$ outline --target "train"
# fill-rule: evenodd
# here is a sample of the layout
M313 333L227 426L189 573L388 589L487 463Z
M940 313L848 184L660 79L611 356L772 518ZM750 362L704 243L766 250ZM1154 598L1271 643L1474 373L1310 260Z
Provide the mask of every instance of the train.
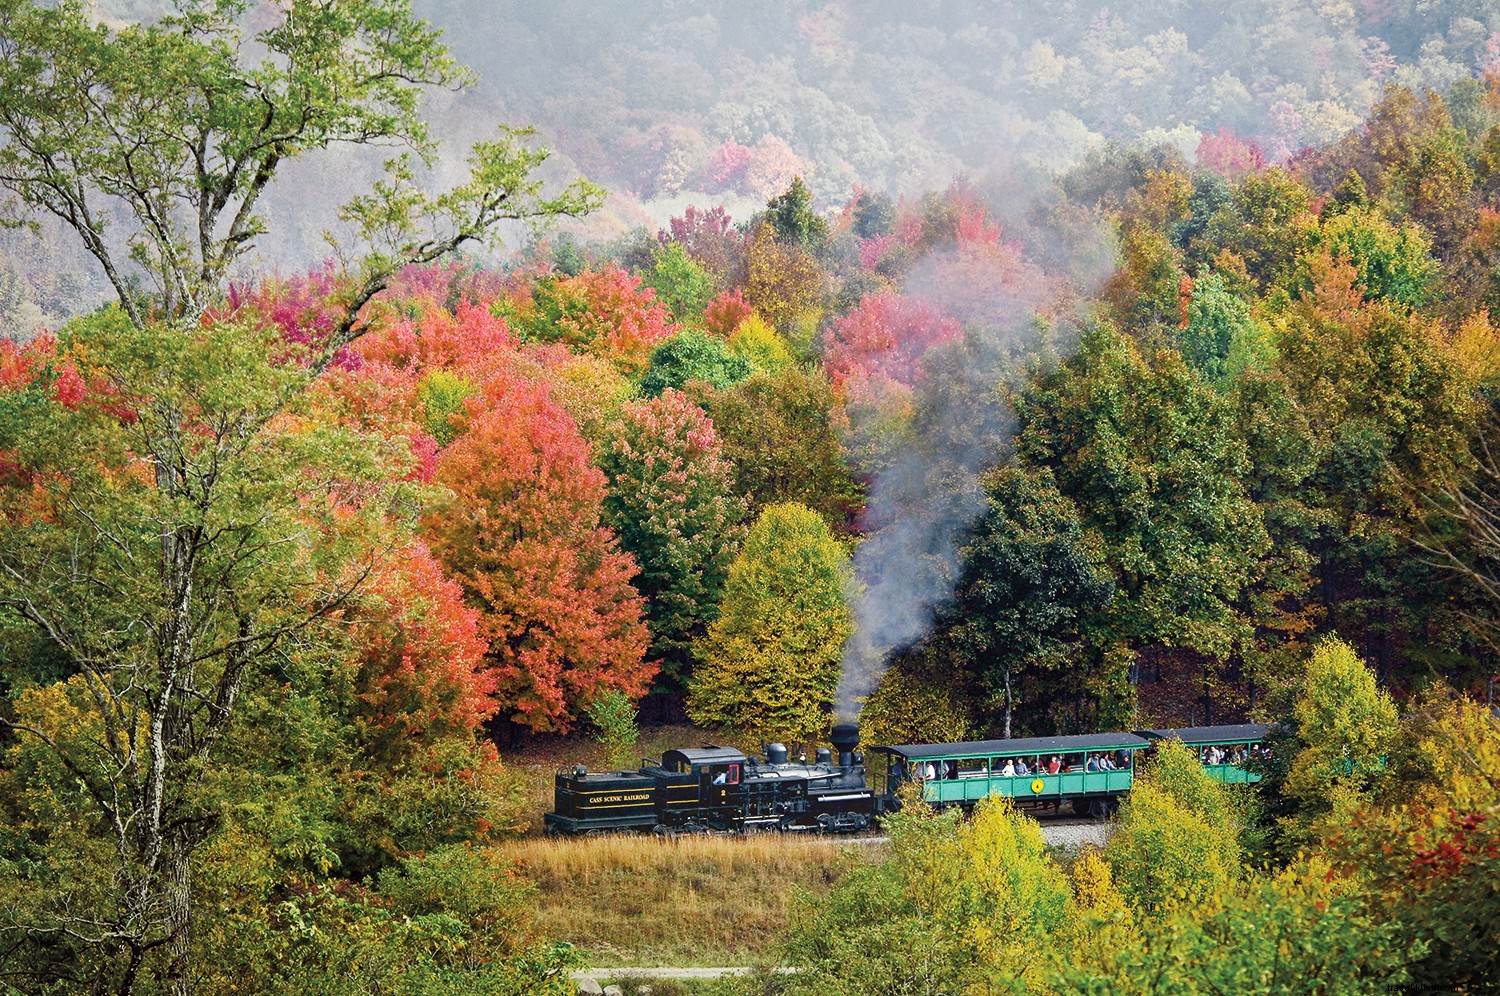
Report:
M869 760L856 749L861 741L857 724L835 724L828 747L817 748L813 760L792 760L784 744L766 744L763 760L734 748L715 745L667 750L660 759L645 758L637 771L591 772L581 765L555 774L553 811L544 814L544 833L570 835L647 831L668 834L759 831L846 833L870 830L882 815L899 809L904 786L912 785L933 808L971 807L989 796L1005 796L1021 808L1106 817L1130 791L1139 755L1163 741L1177 740L1196 752L1210 777L1229 784L1259 781L1252 759L1265 748L1266 724L1248 724L951 743L875 746Z

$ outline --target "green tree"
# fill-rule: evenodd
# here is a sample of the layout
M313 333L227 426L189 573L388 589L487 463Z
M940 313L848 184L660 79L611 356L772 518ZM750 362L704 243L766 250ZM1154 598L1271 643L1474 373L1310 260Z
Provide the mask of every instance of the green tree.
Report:
M348 202L343 214L377 251L365 255L331 339L334 349L346 342L360 307L382 289L403 264L433 260L488 232L498 221L584 211L599 198L596 189L580 183L555 198L544 199L532 174L548 153L517 144L529 132L512 130L474 148L469 182L434 197L415 186L415 162L428 163L436 152L418 112L420 86L464 86L471 76L449 56L435 29L412 16L407 0L364 0L336 6L296 0L247 38L248 5L232 0L177 4L170 15L148 25L112 29L98 25L86 4L75 0L45 6L29 0L6 0L0 10L0 183L24 205L62 219L102 267L132 323L140 327L154 314L193 321L219 302L232 268L250 252L264 228L258 201L284 165L309 152L340 144L402 144L413 151L389 162L386 180ZM133 287L128 263L141 268L154 285L155 305ZM127 218L122 242L111 231L116 217Z
M816 510L835 531L846 532L864 498L864 492L847 465L834 423L835 398L829 382L819 373L789 367L775 374L758 373L713 397L711 413L723 442L725 456L734 465L735 491L746 498L751 516L776 503L795 502Z
M716 284L712 276L690 256L680 243L670 242L656 251L651 268L644 275L644 284L655 291L657 299L667 306L676 322L700 321L705 307L716 293Z
M632 763L634 749L639 738L639 728L637 722L638 711L634 702L624 693L617 689L607 689L594 697L585 708L590 723L595 729L598 740L606 752L606 764L614 768L625 768Z
M1255 317L1248 302L1228 290L1222 277L1216 274L1204 274L1193 281L1187 312L1187 324L1177 330L1176 334L1183 359L1207 382L1221 388L1246 368L1267 368L1276 355L1265 322Z
M665 340L652 351L649 366L642 377L640 385L641 393L648 397L657 397L670 388L680 390L689 382L700 381L716 389L727 388L748 378L752 368L748 360L730 350L723 341L697 329L686 329Z
M1078 355L1016 396L1021 427L1016 449L1021 466L1050 469L1059 492L1075 504L1080 525L1103 540L1102 557L1112 570L1117 595L1102 621L1115 641L1134 649L1155 645L1189 648L1212 660L1226 661L1252 634L1240 604L1257 576L1269 544L1260 510L1244 491L1248 454L1233 430L1233 411L1226 399L1206 386L1172 351L1162 350L1147 360L1130 339L1104 325L1087 332Z
M1421 229L1410 224L1394 225L1371 209L1350 209L1324 219L1316 238L1317 244L1327 247L1330 253L1348 259L1355 268L1360 283L1368 297L1382 297L1411 308L1423 306L1430 294L1430 288L1439 274L1438 264L1431 256L1431 241Z
M634 584L646 599L652 656L662 660L661 678L672 693L681 691L691 670L691 643L702 635L717 613L729 567L743 533L744 502L731 489L732 468L724 458L711 421L679 391L668 390L658 398L626 404L596 459L609 481L603 505L605 521L613 527L622 548L633 556L641 572Z
M689 688L688 714L696 723L726 726L741 737L811 743L826 734L838 685L842 647L851 630L851 614L845 599L853 579L848 557L817 513L794 503L769 506L760 514L730 568L719 615L693 650L700 663Z
M1251 277L1255 278L1263 289L1285 285L1295 273L1299 258L1314 230L1315 219L1310 210L1311 196L1309 190L1284 170L1274 167L1264 173L1249 176L1235 189L1230 203L1215 214L1208 226L1207 238L1216 247L1240 257Z
M1084 654L1082 634L1088 617L1099 612L1111 600L1115 587L1095 547L1078 523L1076 508L1057 491L1048 472L1029 474L1017 467L995 472L986 483L988 507L961 554L962 570L951 605L943 611L936 625L935 645L954 650L953 659L982 674L990 701L1000 706L1002 737L1011 737L1013 713L1024 679L1046 700L1061 700L1059 675Z
M827 236L827 223L812 209L812 195L800 176L795 176L786 191L767 202L766 220L770 223L779 240L812 251L819 249Z
M41 492L13 480L4 498L7 509L34 511L0 538L4 601L61 652L77 687L86 739L59 738L33 723L12 726L81 786L79 819L104 843L113 880L99 894L74 895L64 886L50 930L73 935L84 952L79 970L103 989L130 993L148 962L178 990L189 986L194 856L218 825L217 770L238 704L286 651L313 637L313 625L345 605L389 543L381 509L404 489L386 483L400 476L380 443L325 426L300 427L282 416L309 381L308 367L283 361L287 343L255 328L221 322L195 327L132 326L117 308L73 327L65 338L65 356L77 356L87 381L114 388L71 406L52 400L47 372L0 404L0 444ZM8 937L33 937L36 924L5 923Z

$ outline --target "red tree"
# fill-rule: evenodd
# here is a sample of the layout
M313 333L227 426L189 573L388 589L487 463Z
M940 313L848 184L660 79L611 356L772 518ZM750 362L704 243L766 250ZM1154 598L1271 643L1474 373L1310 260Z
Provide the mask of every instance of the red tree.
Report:
M371 615L353 628L360 655L355 689L373 755L386 757L402 754L407 745L428 744L450 735L472 731L497 712L497 678L487 654L489 647L482 635L480 613L463 603L463 588L445 576L426 547L418 543L406 549L371 579L363 596Z
M545 276L532 287L531 300L519 303L514 321L530 338L544 342L557 342L610 360L625 373L638 373L646 368L652 348L680 330L651 289L643 286L640 278L612 265L601 271L588 271L572 277Z
M932 348L961 336L960 325L937 307L923 300L887 293L865 296L855 308L834 323L825 352L825 368L837 385L851 378L867 379L873 375L880 375L910 386L921 377L921 358Z
M618 550L613 533L600 525L605 476L589 463L589 447L572 420L541 386L514 376L496 375L469 404L469 428L439 456L436 479L450 489L453 499L427 516L423 526L439 559L483 613L483 632L490 642L500 699L513 721L536 730L568 730L579 707L600 689L619 688L634 698L645 692L657 666L644 660L648 637L643 621L643 599L629 584L637 569L631 558Z

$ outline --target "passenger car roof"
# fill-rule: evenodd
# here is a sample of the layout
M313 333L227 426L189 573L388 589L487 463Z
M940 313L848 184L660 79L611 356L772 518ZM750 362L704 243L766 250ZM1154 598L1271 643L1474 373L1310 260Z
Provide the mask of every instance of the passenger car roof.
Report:
M875 749L909 759L958 758L993 756L1028 756L1036 754L1056 754L1119 749L1127 750L1142 749L1149 746L1149 741L1130 733L1098 733L1084 735L962 742L943 744L921 744L884 746Z
M1264 740L1269 724L1240 724L1232 725L1169 729L1139 730L1139 734L1154 740L1166 740L1175 739L1189 745L1237 743L1243 743Z

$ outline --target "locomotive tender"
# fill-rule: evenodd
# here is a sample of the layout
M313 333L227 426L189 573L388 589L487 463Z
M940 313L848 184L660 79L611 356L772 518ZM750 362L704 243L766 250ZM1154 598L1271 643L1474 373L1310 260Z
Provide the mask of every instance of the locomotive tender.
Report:
M711 746L666 751L660 760L646 759L638 771L589 772L581 766L555 776L555 811L545 814L545 833L569 835L650 830L664 833L743 832L761 830L845 832L869 830L877 817L900 808L897 792L909 782L934 808L971 807L986 796L1006 796L1023 808L1060 810L1066 803L1074 812L1100 818L1111 812L1132 786L1136 754L1163 740L1179 740L1198 753L1209 776L1226 783L1253 783L1260 778L1244 760L1259 749L1268 729L1262 724L940 744L893 745L873 748L879 760L867 770L855 724L837 724L832 732L833 751L819 747L813 763L789 761L785 746L769 744L764 762L731 747ZM1056 757L1059 770L1048 770Z

